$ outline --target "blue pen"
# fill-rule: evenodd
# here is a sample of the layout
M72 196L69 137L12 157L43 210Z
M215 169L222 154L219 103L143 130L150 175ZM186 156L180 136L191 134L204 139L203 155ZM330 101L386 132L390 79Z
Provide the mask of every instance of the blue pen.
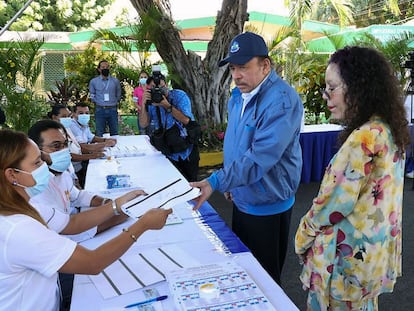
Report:
M162 295L164 296L161 296L153 298L143 301L128 305L123 308L129 308L146 304L158 301L161 301L166 299L169 297L166 295Z

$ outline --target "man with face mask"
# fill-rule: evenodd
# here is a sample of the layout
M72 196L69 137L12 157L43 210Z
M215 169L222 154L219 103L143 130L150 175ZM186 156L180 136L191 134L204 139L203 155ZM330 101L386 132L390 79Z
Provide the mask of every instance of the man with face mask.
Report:
M72 116L72 120L70 125L70 129L81 148L83 153L98 154L104 155L104 151L105 147L112 147L117 143L116 139L112 138L103 138L93 134L89 127L90 116L89 111L89 107L84 103L77 103L74 109ZM88 160L81 161L82 169L76 171L77 177L78 175L80 185L84 187L86 172L87 168Z
M74 178L75 183L79 188L83 188L84 184L84 177L86 172L86 168L82 164L83 161L87 161L91 159L96 159L101 158L105 156L103 150L99 150L98 152L94 152L93 148L91 148L88 144L81 146L70 128L72 125L73 119L69 116L71 116L71 112L67 106L61 105L53 105L51 111L48 112L48 117L53 120L61 123L65 128L68 137L70 154L71 154L72 164L69 169L73 178ZM83 176L82 180L80 182L78 176Z
M121 97L121 86L118 79L110 75L110 68L108 61L104 60L101 60L98 65L97 70L100 75L92 79L89 84L89 89L91 101L95 104L95 111L96 133L97 136L102 137L107 125L108 125L111 136L118 135L118 114L117 107Z
M47 190L33 197L30 202L40 202L44 203L46 201L52 206L64 213L69 214L78 213L74 207L92 207L101 205L104 199L85 190L80 190L74 186L73 180L68 172L71 162L71 157L68 145L68 139L64 126L58 122L51 120L40 120L33 125L29 130L28 135L38 146L41 151L42 158L47 164L52 175L49 185ZM54 225L50 225L59 233L63 228L54 227Z

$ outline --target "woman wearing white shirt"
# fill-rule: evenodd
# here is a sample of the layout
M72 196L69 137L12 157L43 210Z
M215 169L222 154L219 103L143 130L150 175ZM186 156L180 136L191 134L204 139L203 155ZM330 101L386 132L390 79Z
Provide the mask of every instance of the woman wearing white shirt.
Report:
M2 256L0 256L0 307L5 310L59 310L59 292L57 282L58 272L84 274L98 274L106 267L117 259L134 243L141 234L150 229L159 229L163 227L167 217L171 210L155 209L150 210L136 222L116 237L94 250L89 250L47 228L45 223L38 213L28 202L31 196L41 193L47 186L50 174L47 166L41 159L39 150L36 144L23 133L9 130L0 130L0 186L2 190L0 194L0 247ZM116 200L114 207L114 212L118 212L119 206L136 197L139 192L131 191L130 195Z

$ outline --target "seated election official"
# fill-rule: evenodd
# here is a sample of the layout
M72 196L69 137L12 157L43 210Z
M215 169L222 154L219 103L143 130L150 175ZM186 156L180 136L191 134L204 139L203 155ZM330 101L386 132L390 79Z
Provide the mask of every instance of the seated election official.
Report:
M69 148L71 156L72 163L75 173L76 183L79 183L80 188L83 188L85 180L86 169L82 165L82 161L88 161L91 159L96 159L104 157L105 155L103 151L98 151L94 152L80 145L75 136L70 128L72 123L71 112L67 106L61 105L54 105L48 113L48 117L53 120L59 122L64 126L68 136L69 144ZM79 180L79 176L83 177Z
M87 104L83 103L77 103L73 111L72 117L72 121L69 127L71 132L81 147L83 153L89 153L93 154L98 153L103 153L106 146L107 147L112 147L116 144L117 140L114 138L104 138L94 135L91 131L89 126L90 118L89 108ZM88 161L90 160L82 160L82 169L78 171L77 175L80 181L81 186L84 187L85 178L87 169Z
M101 232L124 221L128 217L125 215L116 215L116 211L110 213L107 205L112 205L113 201L91 193L85 190L81 190L75 185L72 177L68 170L71 164L71 157L68 145L68 140L65 129L61 123L51 120L46 119L36 122L29 130L29 136L38 146L41 151L42 158L48 165L52 175L50 179L47 188L41 193L35 196L30 199L30 204L35 207L46 222L49 228L61 234L77 234L90 229L90 235ZM64 301L69 305L71 298L73 275L66 276L60 275ZM78 213L77 207L83 208L99 207L92 211L87 211Z
M0 130L0 192L0 261L0 305L2 310L59 310L60 300L60 295L58 283L58 272L74 274L97 274L124 254L128 249L145 231L153 229L162 229L171 210L158 209L151 209L132 225L120 232L120 234L93 250L87 249L50 229L39 213L29 202L30 198L43 192L49 184L50 174L48 167L41 157L41 153L37 145L23 133L10 130ZM114 204L116 212L120 212L120 206L142 194L140 191L133 191L117 199ZM101 212L108 218L112 216L114 211L111 203L102 208Z
M28 134L30 139L36 143L41 151L42 158L47 164L52 175L46 188L43 192L31 198L30 202L34 207L38 209L50 228L59 233L66 234L75 234L80 233L95 226L98 233L120 223L125 220L128 216L115 217L109 213L109 217L98 210L112 204L111 200L96 195L85 190L81 190L74 186L67 169L70 164L70 156L65 128L59 122L44 119L37 122L30 128ZM86 217L92 217L87 228L83 225L83 221L79 221L78 218L83 219ZM86 209L79 213L74 206L79 206Z

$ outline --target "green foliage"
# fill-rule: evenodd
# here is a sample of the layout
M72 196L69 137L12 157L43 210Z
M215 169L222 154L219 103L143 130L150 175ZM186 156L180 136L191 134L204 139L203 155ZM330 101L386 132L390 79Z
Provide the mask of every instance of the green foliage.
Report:
M365 46L372 47L378 50L383 53L385 57L389 60L401 82L401 86L405 87L408 78L406 74L407 69L402 66L405 61L408 54L410 50L409 46L414 40L414 35L411 33L402 33L402 34L393 36L392 38L384 42L376 38L370 34L366 34L362 37L356 40L355 39L355 44L361 46Z
M104 43L109 49L117 51L127 60L131 62L131 57L129 57L133 50L138 52L139 63L129 63L132 67L136 67L140 66L146 69L150 67L149 57L151 53L149 53L152 43L147 38L148 30L143 23L138 23L140 24L129 25L130 30L130 34L127 36L120 35L112 31L105 29L98 29L90 40L90 44L95 43L99 44Z
M115 54L99 51L95 47L90 44L86 50L81 53L67 56L65 63L65 68L69 73L70 80L79 87L80 93L89 93L88 89L89 81L97 75L98 73L96 69L100 60L104 59L109 62L112 75L116 77L120 80L122 89L122 98L120 104L120 110L124 113L136 113L136 107L132 100L132 95L133 89L138 83L139 73L142 69L133 66L129 67L123 66L119 64L118 58ZM95 42L99 38L110 38L114 40L122 40L117 38L115 34L111 32L97 32L98 34L93 39ZM141 68L147 70L151 67Z
M75 31L89 27L105 13L114 0L99 0L101 1L89 0L66 1L58 0L35 0L30 5L16 21L11 26L10 30L21 31L33 30L36 31ZM24 0L0 0L0 25L5 25L24 5L28 1Z
M88 92L89 81L93 78L99 74L97 68L99 61L104 59L108 61L111 66L111 69L113 69L114 64L117 64L117 57L113 54L108 53L100 51L95 47L90 45L81 53L75 54L67 56L65 60L65 69L68 73L69 77L73 83L77 85L81 91Z
M139 132L137 120L137 116L136 114L132 115L122 114L124 115L119 115L118 122L120 135L134 135L139 134Z
M414 1L411 0L407 1L389 0L385 1L369 0L321 0L317 1L303 0L285 2L290 5L290 17L292 22L297 28L301 28L304 19L314 20L336 24L343 26L350 25L355 25L358 27L364 27L375 24L393 24L403 20L407 20L414 15L414 11L413 7Z
M319 55L311 53L313 54L301 54L299 61L300 70L295 73L292 77L294 81L297 81L296 88L301 97L305 108L305 113L308 114L312 123L320 123L325 121L324 118L330 114L326 104L321 95L320 89L325 87L325 73L328 55Z
M199 146L201 151L222 151L223 148L224 136L227 124L213 125L213 122L206 122L206 120L200 122L201 128L201 137Z
M38 120L44 117L49 109L49 107L45 102L44 98L35 94L30 90L22 90L18 88L7 89L4 85L0 85L0 92L5 96L6 100L2 101L1 106L6 115L6 122L7 126L16 130L22 131L27 133L28 129Z
M8 126L16 130L27 132L33 122L44 116L48 109L44 99L37 90L36 86L38 82L42 66L42 59L40 55L39 50L43 42L35 41L19 41L10 43L8 49L4 50L0 52L0 81L1 79L0 88L1 106L6 116L6 121Z
M55 84L56 90L51 90L47 95L52 105L62 105L72 107L79 103L87 101L88 94L84 92L81 92L76 84L68 78L66 78L61 81L56 81Z

